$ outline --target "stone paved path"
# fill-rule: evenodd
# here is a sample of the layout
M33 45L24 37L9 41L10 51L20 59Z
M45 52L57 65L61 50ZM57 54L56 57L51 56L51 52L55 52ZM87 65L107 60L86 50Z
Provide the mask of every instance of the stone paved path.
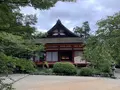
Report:
M26 77L27 78L22 79L14 84L13 86L17 89L15 90L120 90L120 79L115 79L101 78L85 77L63 76L51 76L35 75L30 75Z

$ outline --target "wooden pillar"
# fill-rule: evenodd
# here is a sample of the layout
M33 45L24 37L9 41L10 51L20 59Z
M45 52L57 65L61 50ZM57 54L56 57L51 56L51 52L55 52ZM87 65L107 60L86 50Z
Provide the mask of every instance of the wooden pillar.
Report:
M59 49L58 51L58 63L60 60L59 56L60 57L59 53Z
M58 44L58 61L60 62L61 61L60 58L60 46Z
M44 54L44 61L46 61L47 53L47 51L45 51Z
M72 44L72 62L74 63L74 49L73 48L74 48Z
M44 61L46 61L47 53L47 49L46 51L47 45L45 43L44 47L45 46L44 58Z

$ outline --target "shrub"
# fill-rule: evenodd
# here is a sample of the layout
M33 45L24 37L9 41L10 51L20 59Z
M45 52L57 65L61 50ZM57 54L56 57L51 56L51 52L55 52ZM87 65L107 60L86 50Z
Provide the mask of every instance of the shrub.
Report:
M79 74L77 75L84 76L92 76L93 74L93 70L92 69L87 67L83 67L82 69L81 67Z
M58 62L56 63L55 63L53 67L53 71L55 74L64 75L75 75L77 72L76 68L72 63L68 62Z
M44 68L40 69L38 69L34 72L33 72L29 74L36 75L54 75L53 71L51 70L53 69L48 68L50 69L46 68L42 69Z
M96 76L105 77L109 77L111 73L100 71L102 70L92 68L90 67L84 67L80 69L78 69L78 71L77 75L82 76Z
M6 73L11 73L12 72L15 65L14 61L13 61L11 56L7 56L3 53L0 53L0 73L3 73L1 74Z
M35 65L33 61L24 59L16 58L17 57L6 56L5 54L1 53L0 54L0 65L1 69L0 67L0 73L11 73L17 69L18 66L20 71L29 73L34 71L35 69Z
M24 59L14 58L15 64L18 68L19 66L20 71L28 73L34 72L35 70L35 65L33 61Z
M105 66L101 67L101 72L108 73L112 72L111 71L111 67L108 65L103 65Z
M96 69L92 69L93 76L94 75L100 75L101 73L101 71Z

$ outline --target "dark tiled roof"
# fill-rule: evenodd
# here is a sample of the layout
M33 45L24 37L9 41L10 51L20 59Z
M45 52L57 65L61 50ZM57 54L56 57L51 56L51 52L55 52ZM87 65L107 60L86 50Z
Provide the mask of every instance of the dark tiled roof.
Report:
M77 35L72 32L63 25L59 19L57 22L47 33L48 34L47 37L54 37L52 35L54 30L63 30L65 32L66 36L63 37L79 37ZM60 37L59 35L58 37Z

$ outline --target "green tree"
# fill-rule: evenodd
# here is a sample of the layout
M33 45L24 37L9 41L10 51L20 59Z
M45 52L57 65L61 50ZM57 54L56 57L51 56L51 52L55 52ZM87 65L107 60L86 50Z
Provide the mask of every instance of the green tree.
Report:
M46 32L37 32L34 34L34 38L38 39L39 38L44 38L48 35L47 34Z
M8 70L11 69L11 63L15 65L20 65L22 69L23 70L27 70L31 71L32 68L33 70L33 63L25 59L19 59L21 58L25 58L26 54L30 54L32 51L36 50L41 49L41 46L38 46L33 43L32 42L33 35L32 35L35 31L35 27L30 26L33 25L36 23L36 19L37 19L35 15L26 15L26 16L21 13L20 12L20 7L24 7L28 6L33 7L36 9L48 9L54 5L58 0L0 0L0 52L1 50L0 57L0 72L3 73L2 71L6 71L4 72L7 73L13 70ZM12 90L12 87L11 87L14 82L10 84L5 84L3 83L1 77L0 79L0 90ZM62 0L65 1L73 1L71 0Z
M91 29L90 28L89 23L90 22L86 21L82 23L84 24L82 25L84 37L86 39L89 37L90 33L89 33Z
M73 29L74 33L81 37L84 37L82 38L87 39L89 37L90 33L89 34L90 30L90 27L88 21L84 21L86 22L83 22L82 27L79 27L77 26Z
M97 22L98 28L98 30L97 30L95 35L94 36L90 36L90 37L87 42L85 49L85 55L86 59L90 61L94 67L100 69L104 71L108 71L111 67L111 64L113 61L120 65L120 54L119 56L120 50L120 24L119 19L120 21L120 14L119 12L113 15L114 16L109 16L105 19L103 19Z
M110 72L111 63L113 60L113 59L109 52L110 52L110 49L108 49L109 45L104 42L100 41L100 39L96 36L90 36L90 37L87 41L86 45L84 49L84 53L87 60L88 61L89 61L94 68L99 70L103 72Z
M2 46L1 44L1 49L3 46L5 54L14 56L19 57L27 56L24 54L29 54L27 55L28 57L31 52L31 48L29 47L35 47L37 46L30 43L33 38L34 38L33 33L35 33L35 27L30 26L33 25L36 23L36 19L37 19L35 15L26 15L26 16L21 13L20 12L20 7L31 6L35 8L42 9L47 9L52 6L58 1L56 0L51 1L45 0L21 0L23 1L19 0L2 0L0 3L0 31L2 32L1 37L3 39L8 35L9 38L7 38L7 45L3 44ZM14 45L8 44L9 42L10 39L10 42L13 38L13 42L15 39ZM20 43L18 45L17 43L18 39ZM1 43L4 43L2 40ZM26 40L29 39L29 41ZM8 47L6 46L8 45ZM24 55L21 55L22 54Z
M75 34L76 34L81 37L83 36L83 31L82 27L80 27L76 26L73 30Z
M105 43L106 42L109 46L108 49L112 51L109 52L110 54L117 63L119 63L120 66L120 58L119 60L120 56L119 54L120 52L119 53L120 47L119 49L120 42L119 44L120 40L120 21L119 23L120 17L120 12L119 12L117 13L116 13L112 16L108 16L107 19L102 20L98 21L97 26L98 24L99 28L97 32L97 33L101 38L102 36L102 41L103 39Z

